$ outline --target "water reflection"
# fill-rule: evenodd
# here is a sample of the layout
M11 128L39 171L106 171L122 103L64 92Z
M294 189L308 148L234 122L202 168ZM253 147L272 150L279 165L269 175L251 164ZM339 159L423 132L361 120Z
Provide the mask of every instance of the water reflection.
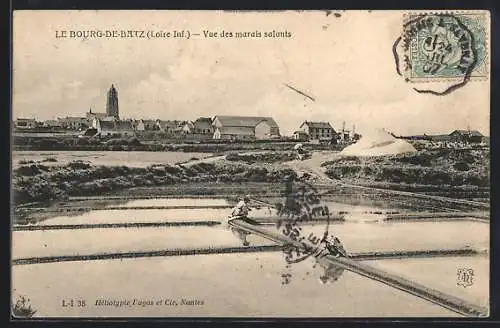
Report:
M343 274L345 269L337 265L323 261L319 261L318 263L320 268L321 271L322 269L322 273L319 279L322 284L330 284L335 282L339 280L339 279Z
M244 246L249 246L249 242L247 240L247 236L251 234L250 233L244 230L233 227L229 227L230 231L241 241Z
M345 270L343 267L321 259L315 259L315 263L312 268L319 271L319 283L322 285L332 284L338 281L343 274ZM287 264L284 271L280 273L281 279L281 285L289 285L292 281L293 275L291 269L291 265ZM311 274L307 271L306 274L308 276ZM304 276L302 280L306 280Z

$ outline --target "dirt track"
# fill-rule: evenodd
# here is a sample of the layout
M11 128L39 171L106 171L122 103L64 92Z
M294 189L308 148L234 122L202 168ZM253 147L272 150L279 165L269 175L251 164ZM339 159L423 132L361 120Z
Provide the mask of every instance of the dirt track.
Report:
M325 162L334 160L340 157L337 152L325 151L319 152L313 152L311 158L302 161L298 160L287 162L285 164L296 171L300 175L304 173L310 174L316 182L321 183L331 184L333 183L337 184L340 182L335 181L328 177L325 173L325 169L320 165Z

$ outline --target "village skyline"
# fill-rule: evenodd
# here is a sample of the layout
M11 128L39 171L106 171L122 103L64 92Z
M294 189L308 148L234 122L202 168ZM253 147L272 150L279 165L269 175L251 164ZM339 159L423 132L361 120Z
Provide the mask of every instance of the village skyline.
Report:
M305 16L295 13L263 14L257 25L252 16L213 12L210 20L195 11L186 14L181 22L168 13L124 13L119 20L110 21L108 16L98 12L69 12L45 14L31 13L35 19L25 20L21 11L14 14L13 85L13 117L33 117L44 120L67 116L81 116L90 109L100 112L105 108L107 90L112 82L120 92L120 116L133 119L151 118L188 120L219 115L273 116L284 133L291 134L302 121L328 121L337 128L344 121L362 131L373 128L385 128L399 134L446 133L454 130L472 128L489 136L489 90L476 83L471 83L454 93L454 97L442 97L426 94L417 94L396 72L392 49L394 39L387 37L387 26L400 30L401 16L376 13L357 12L337 18L317 11ZM145 24L153 19L157 29L221 29L270 30L287 25L293 36L285 39L168 39L143 40L139 39L55 39L57 25L79 29L146 28ZM369 37L362 29L351 28L367 18L374 23ZM285 86L291 86L307 94L311 99ZM36 39L30 36L33 30L41 30ZM300 15L301 23L291 24ZM375 57L372 53L384 54ZM361 45L364 51L357 51Z
M115 113L107 115L106 113L109 112L109 99L106 99L104 106L89 106L88 111L77 113L73 115L57 115L53 118L42 120L35 117L21 117L13 118L16 127L16 120L33 120L43 126L50 127L53 122L75 121L79 119L88 121L91 126L92 117L104 118L114 116L118 119L118 109ZM137 114L130 117L125 117L121 114L119 120L122 121L141 122L141 124L161 124L161 122L177 122L181 124L193 123L200 119L208 119L212 120L221 114L211 113L206 113L206 116L190 117L186 115L181 115L173 117L145 117ZM283 131L279 123L281 136L292 136L296 131L300 130L300 125L308 122L325 123L330 124L333 129L337 131L345 131L352 134L357 133L356 128L356 124L344 121L340 122L332 122L327 119L319 120L311 120L305 119L302 121L298 122L294 129ZM457 127L451 130L433 131L434 132L423 131L419 133L409 134L399 134L395 131L382 127L378 128L400 136L445 135L457 131L478 131L484 136L489 137L489 133L486 133L468 125L466 128L461 127ZM118 95L115 83L111 83L111 88L108 92L106 97L109 97L109 92L112 91L116 93L116 106L120 105L120 109L124 107L118 101ZM237 115L235 116L260 117L273 117L272 112L268 115L263 116L253 115ZM304 98L309 98L308 94L304 93L300 90L293 88L293 90L303 95ZM369 131L377 130L377 128L373 128Z
M190 116L182 115L174 117L145 117L138 115L134 115L130 117L120 115L120 120L137 122L141 121L146 122L146 121L158 123L167 122L192 123L201 118L208 118L213 120L218 115L208 113L204 116ZM13 124L16 125L16 120L33 120L43 126L51 125L47 122L63 121L66 119L85 119L88 114L102 114L105 110L98 111L95 107L89 107L87 111L82 113L77 112L72 115L57 115L48 119L40 119L37 117L12 117ZM423 129L419 132L406 134L402 133L382 127L378 129L382 129L399 136L412 136L435 135L444 135L449 134L455 131L478 131L484 136L489 137L489 130L484 131L469 125L464 128L463 126L447 129L428 131ZM302 121L297 121L295 127L287 130L283 130L278 120L278 124L280 127L280 133L284 136L290 136L294 134L294 132L300 129L300 125L306 122L323 122L330 123L333 128L337 131L344 129L349 132L360 132L355 123L343 121L341 122L334 122L327 120L309 120L305 119ZM272 117L272 113L270 115L258 117ZM254 115L240 115L243 116L256 116ZM372 131L377 129L370 129Z

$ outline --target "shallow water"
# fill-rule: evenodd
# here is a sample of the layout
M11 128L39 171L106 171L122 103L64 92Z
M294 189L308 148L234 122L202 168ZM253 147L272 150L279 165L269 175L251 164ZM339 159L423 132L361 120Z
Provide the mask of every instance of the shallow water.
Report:
M358 317L381 316L457 316L453 312L383 284L346 271L339 270L338 280L323 284L320 277L325 275L325 270L310 259L286 268L283 252L250 253L182 256L16 265L12 267L14 295L28 295L39 316L259 316L263 317L282 316ZM241 247L241 241L229 231L218 225L212 227L200 226L137 228L111 228L33 231L13 231L12 236L12 259L65 255L81 255L218 247ZM376 221L382 216L365 214L378 209L333 203L328 203L332 211L349 211L347 222L330 224L329 231L340 238L348 252L357 252L454 249L466 247L489 249L489 224L464 220L447 222L390 222ZM386 260L367 261L368 264L483 306L488 303L488 259L483 257ZM187 222L221 220L228 215L231 209L212 209L200 207L196 209L97 210L72 216L60 216L38 223L39 225L179 221ZM203 306L157 306L101 307L95 305L95 301L102 298L119 300L136 298L141 300L196 299L205 301ZM191 205L202 206L227 204L223 199L155 199L127 201L123 206ZM461 266L475 269L477 283L470 288L456 287L456 269ZM326 227L323 223L303 226L304 235L311 233L321 236ZM86 300L86 307L62 307L62 299ZM273 245L271 241L255 236L249 236L250 245ZM254 217L276 216L268 208L251 211ZM282 274L289 274L290 283L284 285ZM276 231L273 226L262 227Z
M185 206L202 207L222 205L227 205L230 203L224 199L197 198L163 198L161 199L140 199L128 201L124 203L117 205L109 205L112 206L128 207L139 206Z
M407 259L401 260L397 259L391 260L366 261L366 263L372 266L408 279L473 303L488 308L489 306L489 258L486 256L479 256L475 257L456 257L433 259ZM467 268L472 269L474 273L472 285L463 286L458 284L457 271L462 268Z
M328 231L340 238L348 252L363 252L405 250L446 249L455 249L469 247L482 250L489 248L489 224L464 220L459 221L389 222L381 220L386 216L364 213L376 208L350 206L336 203L329 203L334 210L350 212L346 215L346 222L329 224ZM63 254L66 250L72 254L122 250L123 251L155 250L167 247L181 247L236 246L239 242L221 226L208 227L204 226L194 227L183 227L119 228L33 231L17 231L13 234L14 254L29 254L34 257L38 251L44 254ZM231 209L200 208L190 209L97 210L69 215L62 215L36 223L36 225L61 225L123 223L198 222L203 221L220 222L230 214ZM222 199L154 199L129 201L122 206L173 205L195 204L201 206L228 204ZM302 235L307 237L311 233L321 238L327 227L325 223L302 226ZM252 210L251 216L257 218L276 217L275 211L268 208ZM277 231L273 225L267 225L266 229Z
M208 153L164 152L132 151L12 151L12 163L14 168L18 166L20 160L29 161L39 161L48 158L55 158L58 162L43 162L44 165L59 165L68 163L76 160L89 161L94 165L100 165L119 166L126 165L130 167L146 167L155 164L174 164L178 162L183 162L195 157L201 159L212 155Z
M489 249L489 223L465 221L439 222L383 222L379 223L373 222L349 222L330 225L328 232L338 237L343 243L347 251L352 253L359 252L390 251L398 250L405 251L451 249L457 249L469 246L475 249L485 250ZM303 225L301 235L306 237L312 233L316 236L322 237L326 229L326 224ZM275 227L265 227L271 231L277 231Z
M71 214L55 214L51 217L35 223L35 225L63 225L86 224L151 222L184 222L207 221L221 221L231 214L231 208L216 209L209 206L231 205L227 199L210 199L182 198L174 199L164 198L162 199L142 199L126 201L121 201L114 204L113 202L103 207L123 207L123 209L118 209L108 210L98 209L85 212L71 212ZM266 207L252 209L251 216L256 217L265 217L276 215L276 211ZM155 209L146 209L150 206L187 206L200 207L188 209L183 208ZM78 201L73 201L65 204L65 207L77 207L82 206L82 202ZM136 206L147 207L143 209L128 209L126 208Z
M297 264L287 269L280 253L264 253L260 254L244 254L206 255L126 260L99 261L83 263L64 263L37 265L13 266L13 278L14 294L28 295L34 308L38 310L36 316L52 317L99 316L149 316L203 316L272 317L276 316L299 317L324 317L439 316L454 317L458 314L398 290L349 272L345 270L335 283L321 284L319 277L324 274L324 269L318 266L314 269L312 261ZM144 306L104 307L95 305L97 299L128 300L132 303L134 298L140 300L151 300L154 305ZM156 305L156 301L170 299L180 302L182 298L202 301L204 305L192 306L183 305L175 306ZM63 299L85 300L87 307L61 307ZM291 274L290 283L284 285L281 275L287 273Z
M62 230L36 231L17 231L13 233L12 244L12 259L32 257L67 255L83 255L101 253L117 253L132 252L155 251L169 249L185 249L219 247L242 247L242 242L228 230L223 229L219 226L211 227L197 226L195 227L173 227L90 229ZM247 239L253 246L272 245L272 242L257 236L251 236Z
M202 226L132 228L110 228L32 231L17 231L13 233L13 258L36 256L88 254L107 252L126 252L159 250L169 248L217 247L226 246L241 246L240 240L220 225L210 227ZM489 225L485 223L453 221L455 222L369 223L340 223L330 225L329 232L339 237L349 253L399 250L404 251L472 248L486 251L489 246ZM91 212L77 220L82 223L111 222L123 222L123 216L107 216L121 211L100 211L100 213ZM302 235L307 237L311 233L321 238L326 228L323 224L302 226ZM145 222L154 221L143 212L149 213L163 210L153 210L137 211L127 210L123 212L133 212ZM270 245L268 241L252 235L250 239L253 245ZM171 212L194 214L195 210L165 210ZM277 231L275 226L262 226L271 231ZM189 219L196 220L196 215ZM72 218L61 220L70 221Z

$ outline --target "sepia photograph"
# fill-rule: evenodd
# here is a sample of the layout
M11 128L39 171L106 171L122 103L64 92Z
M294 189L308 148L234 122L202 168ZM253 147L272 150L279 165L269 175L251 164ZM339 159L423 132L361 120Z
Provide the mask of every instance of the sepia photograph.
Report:
M490 12L486 10L304 10L300 11L104 10L14 10L12 18L11 201L11 319L76 318L486 318L490 316Z

